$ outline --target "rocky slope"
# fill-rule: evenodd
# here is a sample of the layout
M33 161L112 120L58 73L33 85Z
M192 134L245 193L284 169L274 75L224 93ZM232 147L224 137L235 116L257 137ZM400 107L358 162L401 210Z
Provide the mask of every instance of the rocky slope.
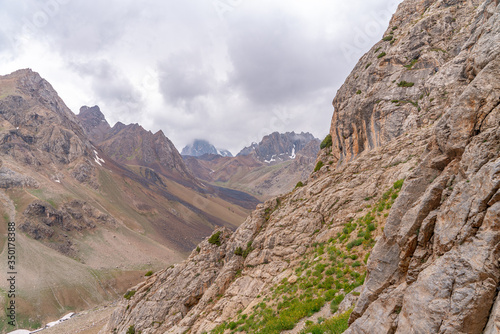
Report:
M405 0L398 8L383 39L363 56L334 99L335 110L327 146L320 152L316 170L302 187L258 207L234 233L224 230L199 245L184 262L159 272L131 290L132 298L122 300L103 332L108 333L135 330L146 333L228 333L238 331L255 333L306 332L325 332L329 325L344 326L348 333L497 333L500 328L500 309L497 294L500 277L499 257L500 231L500 9L498 1ZM318 324L296 325L301 319L321 310L327 304L338 316ZM361 284L362 289L353 311L337 310L342 299L356 300L353 289Z
M259 144L254 144L244 149L234 158L224 157L217 155L206 155L198 157L184 156L184 160L189 169L197 178L217 185L248 192L257 197L264 200L283 194L293 189L299 181L305 180L313 169L317 154L319 150L319 140L308 133L295 134L294 132L281 134L276 132L263 138Z

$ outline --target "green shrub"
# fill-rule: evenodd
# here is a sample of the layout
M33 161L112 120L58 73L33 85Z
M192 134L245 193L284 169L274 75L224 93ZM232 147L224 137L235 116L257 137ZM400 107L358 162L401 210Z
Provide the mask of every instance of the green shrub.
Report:
M376 57L380 59L381 58L385 56L386 56L386 52L383 52L381 53Z
M327 148L332 146L332 138L330 134L328 134L321 143L320 146L321 149Z
M237 247L234 252L234 254L238 256L242 256L243 254L243 249L241 247Z
M304 185L302 181L300 181L296 184L295 188L303 187Z
M212 235L211 236L208 240L209 243L214 244L218 246L222 245L221 244L220 235L221 237L222 231L218 231Z
M348 243L346 247L350 250L351 249L354 247L361 245L364 239L360 238L357 239Z
M306 328L300 334L306 333L319 334L325 333L334 334L338 334L342 333L346 331L348 327L348 322L352 309L342 314L326 320L320 323L316 324L310 323L306 323Z
M370 63L369 63L365 66L365 70L366 69L372 65L371 61Z
M383 41L390 41L394 38L393 37L392 35L387 35L389 36L385 36L383 39Z
M356 94L359 95L363 92L361 90L357 90Z
M393 184L393 188L396 189L401 189L404 182L404 179L402 179L397 181Z
M197 246L196 251L199 253L201 250L199 246Z
M325 292L325 300L327 301L331 301L334 297L336 293L336 290L332 289L330 289Z
M400 82L396 85L399 87L405 87L407 88L415 86L413 82L408 82L403 80L403 81Z
M130 300L130 298L134 296L136 292L135 290L129 290L131 291L127 291L123 297L128 300Z
M352 267L357 267L361 266L361 263L359 261L355 261L352 265Z
M410 63L406 65L403 66L406 67L408 69L412 69L412 68L418 61L418 59L412 59Z
M153 274L153 270L152 272L151 270L147 272L144 276L146 276L147 277L152 275Z
M315 167L314 172L317 172L318 171L323 167L324 163L320 160Z
M127 334L134 334L136 333L135 328L134 324L133 326L132 324L128 329L126 333Z

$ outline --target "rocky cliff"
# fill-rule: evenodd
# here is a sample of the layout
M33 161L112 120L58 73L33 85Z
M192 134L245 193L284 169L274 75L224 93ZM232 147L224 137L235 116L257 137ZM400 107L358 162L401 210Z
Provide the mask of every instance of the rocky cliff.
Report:
M498 1L405 0L399 7L381 41L362 57L335 97L331 131L320 152L315 170L304 184L290 193L260 205L233 234L223 229L199 245L184 262L159 272L130 290L130 298L122 300L103 332L107 333L139 330L143 333L231 333L237 331L251 333L322 333L334 328L349 333L497 333L500 329L500 303L497 297L500 275L500 9ZM342 305L343 298L351 304Z

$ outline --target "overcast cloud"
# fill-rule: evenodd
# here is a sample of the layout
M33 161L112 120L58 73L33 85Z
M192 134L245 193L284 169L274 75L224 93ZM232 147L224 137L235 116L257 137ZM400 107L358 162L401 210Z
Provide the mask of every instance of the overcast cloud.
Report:
M143 1L119 0L0 0L0 75L7 74L21 68L33 68L51 83L71 110L76 113L82 105L99 105L112 126L116 122L137 123L154 132L161 129L181 151L182 147L196 138L208 140L218 147L230 149L234 153L272 131L308 131L321 138L327 134L333 111L331 101L360 56L382 37L390 18L400 0L313 0L307 1L265 0L149 0Z

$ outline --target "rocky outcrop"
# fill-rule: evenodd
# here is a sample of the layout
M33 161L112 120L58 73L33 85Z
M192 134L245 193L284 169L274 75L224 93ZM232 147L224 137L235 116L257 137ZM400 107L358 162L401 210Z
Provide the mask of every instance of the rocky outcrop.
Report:
M11 188L22 188L27 187L32 188L36 188L39 186L37 181L31 177L23 175L12 170L6 167L0 167L0 188L8 189Z
M383 39L363 56L334 99L335 110L330 133L332 139L319 154L317 167L302 187L260 206L220 248L214 248L209 258L214 258L218 250L224 250L222 265L208 281L196 283L189 291L200 291L188 306L174 313L158 312L158 304L174 303L168 296L149 304L154 292L162 289L179 290L172 298L187 300L181 290L188 282L177 285L172 279L181 274L171 269L154 275L138 288L142 293L122 302L103 332L122 331L132 327L145 333L190 333L243 331L276 333L295 326L297 318L291 310L297 297L303 306L334 293L331 307L335 308L334 301L362 281L343 276L354 271L353 277L366 274L362 291L350 317L348 333L491 333L500 328L497 290L500 280L499 252L500 238L500 9L497 1L406 0L398 8ZM177 268L187 280L190 272L208 266L195 252ZM367 264L347 262L350 257L367 259ZM328 277L336 289L322 290ZM323 273L324 266L333 268Z
M109 228L116 227L117 223L113 217L100 211L83 201L75 200L64 203L59 210L55 209L52 205L47 202L39 200L34 200L23 212L19 229L36 240L45 241L47 245L57 250L66 255L75 257L78 251L73 247L73 243L66 233L74 231L80 231L93 229L99 226L105 226Z

